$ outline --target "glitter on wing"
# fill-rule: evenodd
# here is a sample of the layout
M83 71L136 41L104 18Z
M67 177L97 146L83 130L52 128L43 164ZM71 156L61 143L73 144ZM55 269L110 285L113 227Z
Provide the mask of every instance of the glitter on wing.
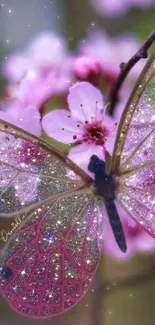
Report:
M99 261L102 239L103 226L102 205L101 201L97 202L97 198L87 194L75 194L67 197L61 197L53 202L50 201L45 204L40 204L40 208L34 210L30 217L25 222L12 236L5 247L2 256L0 267L10 269L13 274L11 278L7 279L0 277L0 286L2 294L12 308L18 313L34 318L47 318L66 311L80 300L91 283L95 273Z
M5 122L1 121L0 125L0 198L1 202L0 207L0 214L4 215L8 213L10 214L34 203L45 199L52 195L70 190L74 190L85 185L81 178L74 171L67 167L59 157L57 157L43 145L41 145L42 141L16 128Z

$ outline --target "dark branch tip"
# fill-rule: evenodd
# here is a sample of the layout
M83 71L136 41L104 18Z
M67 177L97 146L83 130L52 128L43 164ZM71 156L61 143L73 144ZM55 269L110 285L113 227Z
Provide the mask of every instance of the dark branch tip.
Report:
M120 69L123 70L124 70L125 66L126 68L126 63L125 62L121 62L120 65Z
M142 49L140 50L139 51L139 57L142 58L146 59L148 56L148 54L146 50Z
M110 104L107 108L107 110L108 114L113 115L114 110L116 105L118 101L118 99L117 95L122 85L122 84L130 71L140 59L146 59L148 56L148 51L151 46L155 41L155 31L153 31L151 35L147 38L142 47L129 59L127 63L122 62L120 65L120 72L113 86L109 91L109 93L107 97L107 102L110 102Z

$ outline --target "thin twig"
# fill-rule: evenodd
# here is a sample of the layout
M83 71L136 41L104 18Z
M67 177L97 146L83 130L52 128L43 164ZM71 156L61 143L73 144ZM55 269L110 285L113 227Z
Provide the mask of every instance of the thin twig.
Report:
M121 70L119 75L114 85L111 89L108 95L107 101L108 105L107 106L107 113L111 115L113 114L114 110L118 100L118 94L123 82L126 78L131 69L135 66L135 64L143 58L147 58L148 56L148 50L155 41L155 31L153 31L144 43L136 53L136 54L131 57L127 63L121 63L120 68Z

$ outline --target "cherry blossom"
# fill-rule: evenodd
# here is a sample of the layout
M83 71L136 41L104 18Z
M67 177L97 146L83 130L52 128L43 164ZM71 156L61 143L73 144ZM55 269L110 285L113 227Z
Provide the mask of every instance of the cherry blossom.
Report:
M71 67L70 56L64 39L53 33L45 33L39 36L34 40L31 43L23 52L12 55L5 63L3 70L5 75L9 77L10 83L7 88L7 95L14 99L19 100L22 106L30 105L34 105L40 109L41 105L50 97L54 94L60 94L66 92L71 82Z
M1 105L0 114L0 119L1 119L17 126L39 137L41 134L41 129L40 114L38 110L35 106L30 106L24 107L26 108L21 107L20 103L16 101Z
M69 89L68 101L69 111L63 109L59 110L54 110L43 117L42 124L45 131L50 137L52 137L58 141L76 145L70 150L69 157L84 169L87 170L87 165L92 154L96 154L103 158L106 150L111 153L112 151L115 135L117 122L105 114L105 106L101 92L88 82L77 82Z
M120 64L127 61L139 48L141 44L139 40L132 35L128 34L123 34L112 38L108 35L102 30L96 28L92 31L84 41L80 41L79 46L79 52L86 57L91 57L96 59L102 68L102 74L107 83L113 83L117 77L120 70ZM129 76L128 81L133 83L133 78L137 77L145 63L141 60L131 71Z

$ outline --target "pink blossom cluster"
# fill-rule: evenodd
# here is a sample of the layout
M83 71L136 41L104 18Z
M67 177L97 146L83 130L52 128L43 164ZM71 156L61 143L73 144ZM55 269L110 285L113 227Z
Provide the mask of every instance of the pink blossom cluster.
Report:
M117 16L122 14L126 12L131 8L138 8L145 9L149 7L155 5L154 0L109 0L91 0L93 7L99 14L101 14L109 16Z
M69 157L88 173L87 168L91 155L95 154L104 160L106 151L112 154L118 123L128 95L137 75L140 71L143 64L141 63L133 70L128 79L126 85L122 90L120 100L114 117L109 117L106 113L106 104L102 94L98 88L103 89L105 95L116 79L120 70L119 66L122 61L127 60L136 52L140 45L138 41L131 36L124 35L118 38L112 39L103 32L96 30L88 36L84 42L80 42L77 51L73 53L69 52L65 40L52 33L46 33L40 36L36 39L22 52L12 55L5 64L3 70L9 81L5 93L7 101L0 105L0 118L10 122L38 136L41 135L42 129L51 137L63 143L70 144L71 148L69 152ZM105 231L104 235L105 241L105 251L116 258L121 259L131 256L136 251L152 251L154 248L154 240L148 235L133 222L127 222L127 218L122 210L120 213L127 240L128 249L127 254L123 254L117 249L108 221L105 225ZM53 96L58 96L64 103L63 107L58 107L45 114L44 107L48 101L52 102Z
M44 110L44 106L47 101L57 94L65 104L69 88L76 80L85 81L89 81L92 85L99 86L106 91L113 84L119 73L119 66L121 62L128 59L139 47L139 41L132 36L126 35L113 39L100 30L96 30L90 34L84 42L79 42L78 50L73 53L69 52L66 42L63 38L53 33L44 33L40 35L35 39L22 51L14 54L6 60L3 69L4 75L8 78L9 83L5 91L6 103L0 105L0 107L4 112L3 116L8 120L12 119L12 115L14 115L14 123L24 128L24 122L28 118L30 110L32 111L31 118L34 116L34 122L38 119L37 130L35 123L32 130L32 122L29 127L29 131L37 135L41 134L41 123L39 127L39 121ZM127 86L123 88L120 99L118 114L120 115L128 96L131 84L141 69L141 63L132 72L128 80Z
M24 129L28 130L26 124L24 124L31 115L31 123L29 123L29 132L30 132L36 135L41 135L41 113L42 105L54 94L62 94L68 90L71 80L69 65L70 57L64 39L58 38L55 34L47 33L36 38L24 51L13 55L5 62L4 69L4 74L8 77L9 81L6 91L7 103L2 104L1 106L3 117L6 116L6 120L11 120L14 114L14 118L13 122ZM39 123L36 125L36 117ZM24 120L22 119L24 114Z

